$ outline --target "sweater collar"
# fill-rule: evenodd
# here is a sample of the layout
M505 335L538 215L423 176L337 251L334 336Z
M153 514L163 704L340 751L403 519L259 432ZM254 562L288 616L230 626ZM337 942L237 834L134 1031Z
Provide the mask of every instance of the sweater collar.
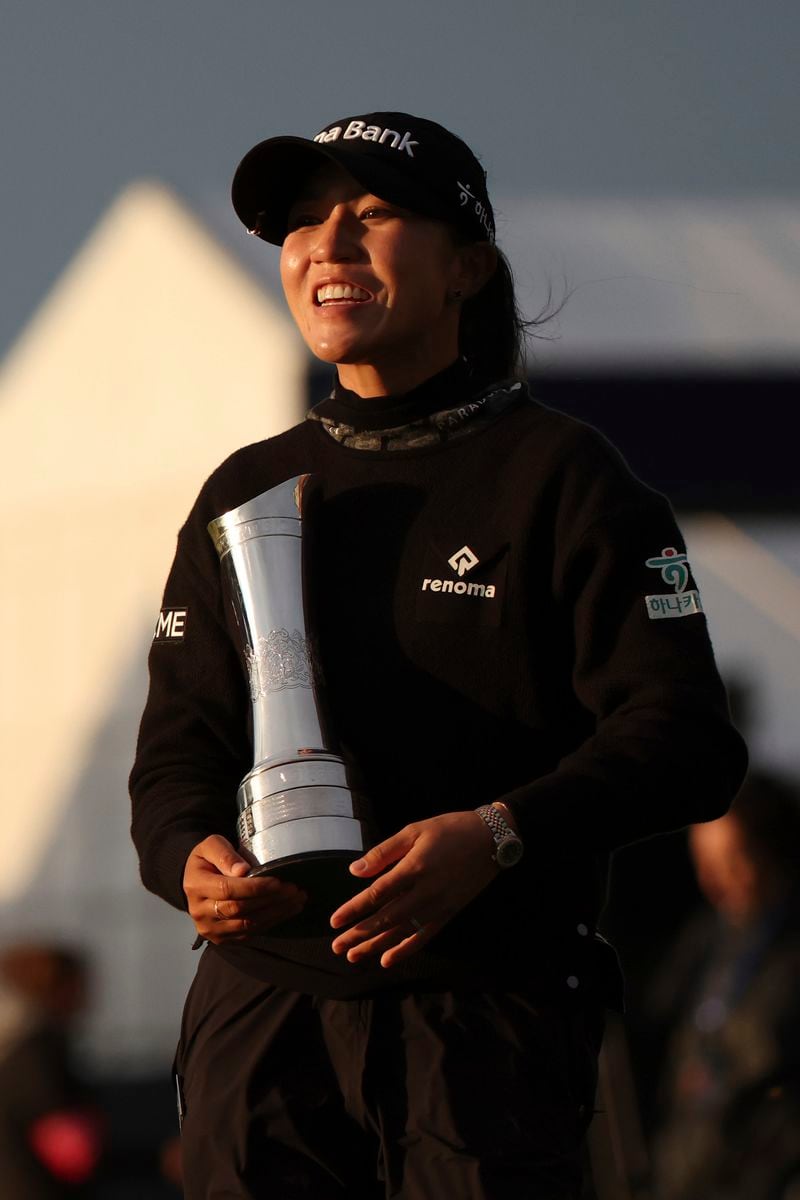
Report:
M521 381L510 379L493 384L483 391L462 393L456 404L443 409L438 407L444 397L438 388L430 399L435 411L397 425L384 424L389 418L384 410L380 426L358 429L343 419L330 416L322 411L329 401L314 407L306 414L309 420L318 422L330 437L348 448L362 451L405 451L422 449L477 433L491 424L507 410L531 399L528 389Z
M363 397L345 387L337 380L331 395L313 408L312 413L315 418L345 424L355 431L360 432L399 428L462 402L472 392L470 372L464 360L459 358L447 367L404 394Z

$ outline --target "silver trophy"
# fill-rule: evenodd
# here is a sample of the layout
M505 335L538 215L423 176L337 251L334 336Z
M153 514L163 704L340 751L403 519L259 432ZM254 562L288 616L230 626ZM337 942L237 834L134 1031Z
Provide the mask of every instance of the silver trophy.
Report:
M304 887L310 899L302 915L279 927L279 934L328 929L331 911L361 886L346 868L367 849L364 802L351 788L344 761L337 751L322 706L304 605L302 492L309 475L294 477L213 520L207 527L222 562L249 680L253 723L254 765L242 781L237 794L239 850L252 865L251 874L273 874Z

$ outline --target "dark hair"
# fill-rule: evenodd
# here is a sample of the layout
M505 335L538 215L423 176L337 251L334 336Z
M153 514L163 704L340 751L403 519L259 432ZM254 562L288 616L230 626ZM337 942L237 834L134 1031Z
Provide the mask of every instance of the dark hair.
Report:
M474 376L486 384L506 378L525 378L527 337L542 337L536 331L560 312L569 296L554 304L550 289L544 306L534 319L524 318L517 302L513 272L507 256L496 246L497 264L495 272L479 292L465 301L462 307L459 331L459 352L466 360Z

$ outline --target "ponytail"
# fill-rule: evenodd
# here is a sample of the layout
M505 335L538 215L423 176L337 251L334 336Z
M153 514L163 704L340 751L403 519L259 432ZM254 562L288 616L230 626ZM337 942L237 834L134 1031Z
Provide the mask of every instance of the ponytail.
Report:
M553 307L550 295L543 308L534 319L526 319L521 312L516 297L512 268L504 253L497 247L497 264L495 272L481 290L463 303L459 329L459 353L467 362L474 377L487 385L498 380L510 378L526 378L526 344L528 336L542 336L533 332L560 312L568 297Z

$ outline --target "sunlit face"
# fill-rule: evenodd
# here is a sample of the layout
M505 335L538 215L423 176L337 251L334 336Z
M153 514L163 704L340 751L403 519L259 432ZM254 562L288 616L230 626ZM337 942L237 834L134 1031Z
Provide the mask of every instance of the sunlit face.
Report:
M308 181L289 212L289 230L281 250L281 277L290 311L311 352L324 361L339 364L366 364L385 369L410 362L435 371L458 355L458 309L451 296L463 281L462 255L445 223L413 214L364 191L363 186L342 169L332 164L323 166Z

